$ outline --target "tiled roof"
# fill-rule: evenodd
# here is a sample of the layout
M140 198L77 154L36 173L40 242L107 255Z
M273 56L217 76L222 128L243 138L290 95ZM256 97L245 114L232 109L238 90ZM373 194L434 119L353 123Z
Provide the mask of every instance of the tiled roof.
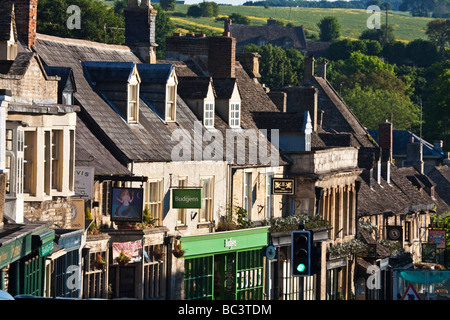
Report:
M429 178L436 184L435 191L449 206L450 204L450 167L446 165L441 166L437 166L432 169L428 174Z
M424 192L422 194L406 177L400 170L391 164L391 182L389 185L382 174L380 185L377 181L377 177L376 168L372 173L372 178L370 169L365 169L361 174L359 178L361 182L361 187L358 196L358 216L367 216L384 213L405 214L411 212L415 212L423 210L429 210L434 208L434 200Z
M126 46L107 45L81 40L67 39L37 34L36 50L46 64L52 66L59 66L72 68L78 92L74 94L75 101L81 108L79 116L92 133L98 137L103 145L124 165L131 161L163 162L172 160L171 153L179 141L172 141L172 133L177 129L185 129L190 133L194 133L194 124L198 120L190 109L180 97L177 98L177 111L176 122L165 123L145 100L145 91L140 102L139 124L127 124L112 106L108 98L108 92L97 88L87 81L82 65L82 61L90 61L121 62L140 64L139 60ZM245 129L256 128L251 116L251 110L265 110L274 111L278 110L261 87L248 77L241 65L237 63L236 72L237 82L242 99L241 108L241 127ZM174 62L178 77L180 71L183 75L198 76L186 63ZM229 127L216 113L215 128L224 133ZM245 136L245 130L236 130L235 134ZM248 163L248 152L246 152L246 163ZM146 87L142 81L141 88ZM166 65L165 60L159 62Z

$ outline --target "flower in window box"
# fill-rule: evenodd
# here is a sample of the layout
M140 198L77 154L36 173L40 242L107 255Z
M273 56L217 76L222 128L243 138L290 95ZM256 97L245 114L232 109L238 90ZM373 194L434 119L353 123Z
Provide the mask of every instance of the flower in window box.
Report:
M106 262L101 255L102 254L97 254L96 258L94 262L94 267L97 269L104 270L106 267Z
M130 262L131 258L125 255L124 251L121 251L118 257L115 258L115 261L121 266L126 266Z

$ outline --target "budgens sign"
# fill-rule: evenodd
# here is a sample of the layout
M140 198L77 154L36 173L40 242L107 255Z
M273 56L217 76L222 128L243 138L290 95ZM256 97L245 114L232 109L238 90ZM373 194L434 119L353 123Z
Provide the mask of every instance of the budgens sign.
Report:
M202 209L202 189L198 188L193 189L172 189L172 209Z

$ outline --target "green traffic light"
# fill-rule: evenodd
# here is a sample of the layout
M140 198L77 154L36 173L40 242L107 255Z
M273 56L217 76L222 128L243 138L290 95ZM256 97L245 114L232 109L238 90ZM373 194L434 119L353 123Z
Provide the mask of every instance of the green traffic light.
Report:
M302 263L297 266L297 271L302 272L305 270L305 265Z

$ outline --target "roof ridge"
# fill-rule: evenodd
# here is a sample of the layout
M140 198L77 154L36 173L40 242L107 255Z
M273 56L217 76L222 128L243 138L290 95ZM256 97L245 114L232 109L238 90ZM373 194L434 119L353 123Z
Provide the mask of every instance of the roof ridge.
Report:
M131 52L131 49L127 46L122 45L108 44L92 41L73 38L65 38L38 33L36 35L38 40L49 41L57 42L67 44L67 45L86 46L94 47L102 49L116 50L120 50L127 51Z

